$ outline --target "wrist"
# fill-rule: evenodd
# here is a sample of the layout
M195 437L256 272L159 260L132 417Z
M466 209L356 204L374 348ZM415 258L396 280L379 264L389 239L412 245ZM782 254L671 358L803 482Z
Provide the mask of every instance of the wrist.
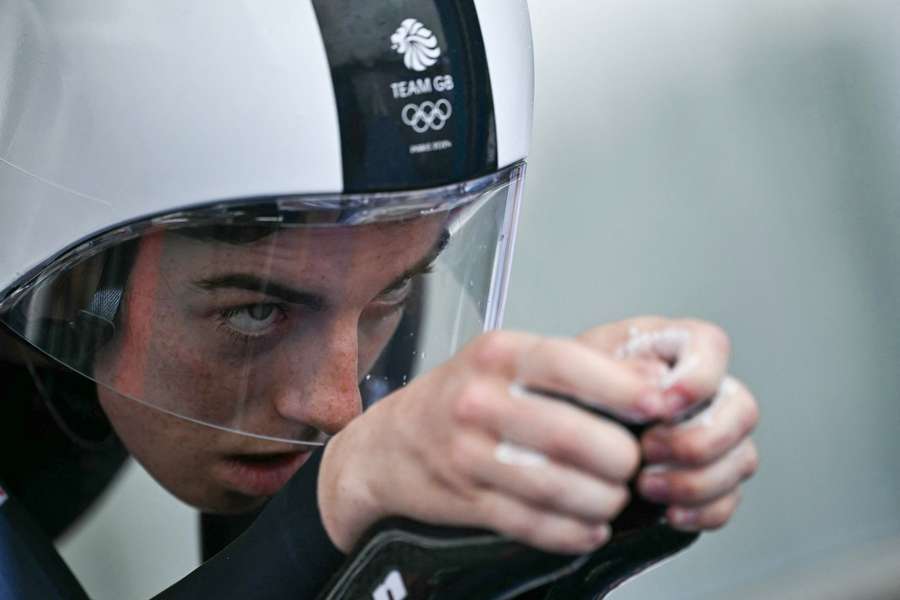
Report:
M323 456L317 484L317 490L323 527L334 545L344 553L349 553L368 527L382 516L380 509L367 476L367 468L357 468L359 451L352 450L349 438L353 436L349 426L326 445Z

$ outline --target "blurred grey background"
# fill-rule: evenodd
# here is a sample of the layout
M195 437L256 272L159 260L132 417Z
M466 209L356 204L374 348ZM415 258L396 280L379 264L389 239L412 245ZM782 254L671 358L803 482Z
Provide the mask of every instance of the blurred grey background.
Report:
M752 386L764 416L756 436L763 460L759 475L746 486L743 504L733 522L668 563L628 583L610 597L616 600L692 598L900 598L900 177L900 4L895 0L694 0L690 2L531 0L537 84L534 140L507 314L506 326L569 335L596 324L644 313L696 316L718 322L730 332L734 346L733 372ZM64 555L96 598L136 599L150 596L192 569L199 554L194 516L133 465L89 522L62 544Z

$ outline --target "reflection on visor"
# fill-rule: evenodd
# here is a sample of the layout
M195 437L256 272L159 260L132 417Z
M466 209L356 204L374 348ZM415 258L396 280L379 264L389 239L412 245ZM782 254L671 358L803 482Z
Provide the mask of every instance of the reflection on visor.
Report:
M22 337L60 363L95 381L101 405L133 401L167 414L217 428L291 443L320 444L362 410L363 402L372 402L453 355L469 338L499 323L523 169L520 165L489 177L429 193L404 194L416 202L404 206L389 195L325 200L317 207L314 197L215 206L132 224L80 247L44 268L0 304L0 319Z

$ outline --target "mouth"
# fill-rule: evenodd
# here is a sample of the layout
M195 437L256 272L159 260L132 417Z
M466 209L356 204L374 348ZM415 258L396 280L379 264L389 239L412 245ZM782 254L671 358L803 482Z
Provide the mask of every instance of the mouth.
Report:
M258 454L236 454L226 455L223 460L219 463L218 474L220 480L233 490L251 496L272 496L283 487L310 456L310 450L301 451Z

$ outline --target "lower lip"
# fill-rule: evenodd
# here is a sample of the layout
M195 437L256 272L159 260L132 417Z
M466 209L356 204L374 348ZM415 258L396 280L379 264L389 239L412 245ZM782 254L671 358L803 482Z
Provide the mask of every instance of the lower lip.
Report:
M257 461L245 460L238 457L230 457L221 463L223 466L219 474L224 483L236 491L252 496L271 496L278 492L290 479L309 457L309 452L288 453L265 461Z

